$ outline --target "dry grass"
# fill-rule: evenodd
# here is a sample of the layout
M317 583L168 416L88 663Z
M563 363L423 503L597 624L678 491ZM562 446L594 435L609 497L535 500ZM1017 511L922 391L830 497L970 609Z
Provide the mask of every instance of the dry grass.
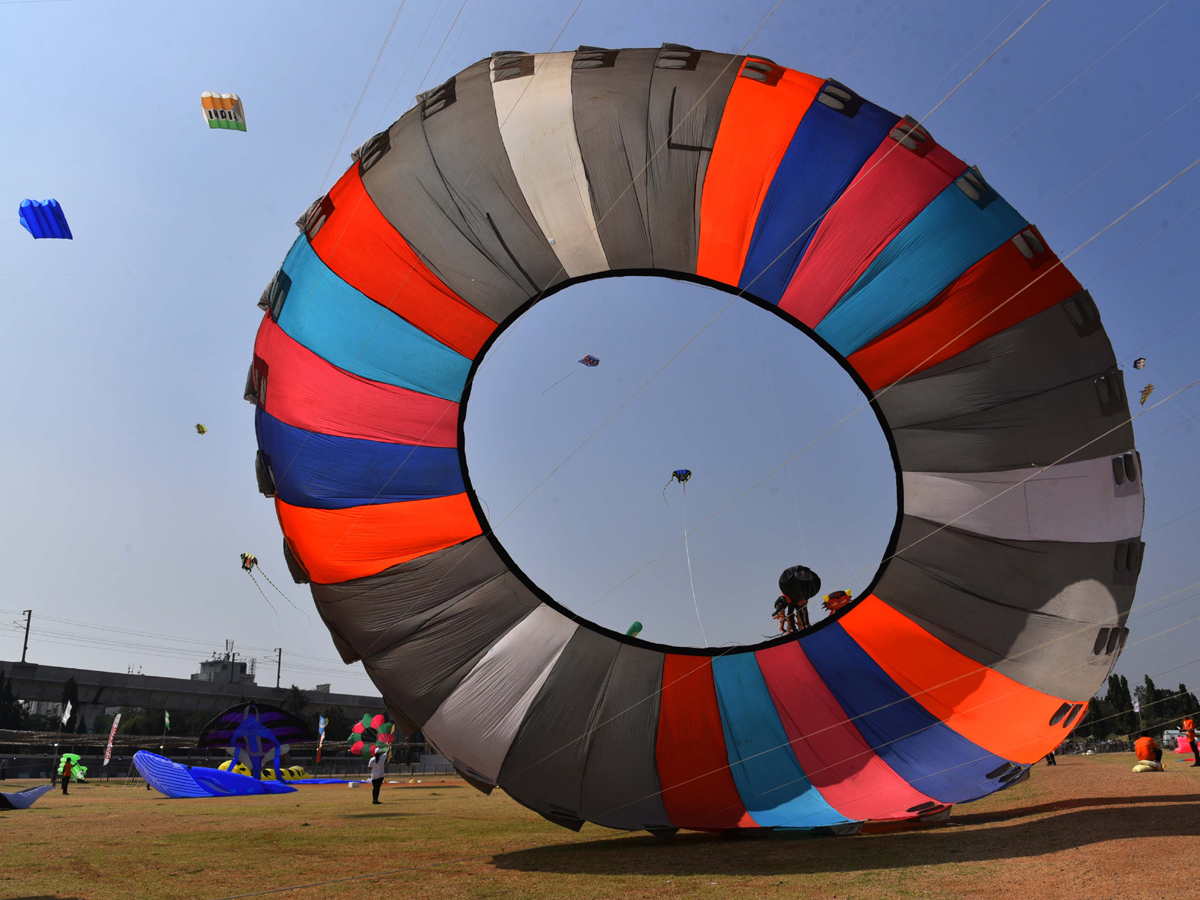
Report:
M981 802L957 808L947 825L879 828L855 837L730 838L685 832L670 842L588 826L577 835L554 826L497 792L488 798L456 781L385 787L383 807L372 807L367 788L310 787L290 796L170 801L139 788L100 784L74 787L70 798L50 793L29 811L0 813L0 898L221 898L339 878L390 872L373 879L286 892L280 896L312 900L379 895L421 898L771 898L1019 898L1080 897L1086 900L1200 897L1193 868L1200 849L1200 771L1172 761L1166 774L1130 775L1131 757L1063 758L1057 768L1036 767L1032 780Z

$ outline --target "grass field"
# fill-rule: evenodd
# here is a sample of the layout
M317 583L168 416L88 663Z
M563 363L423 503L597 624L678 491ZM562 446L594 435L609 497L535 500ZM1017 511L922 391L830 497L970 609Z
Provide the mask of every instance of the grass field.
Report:
M497 791L487 797L456 780L385 786L382 806L371 806L367 787L313 786L287 796L172 801L139 787L100 784L74 786L69 797L50 792L30 810L0 813L0 898L84 898L92 900L143 898L226 898L291 887L283 896L310 899L378 896L420 898L766 898L998 898L1091 900L1200 897L1195 865L1200 849L1200 770L1172 760L1163 774L1132 775L1132 756L1061 758L1058 768L1036 767L1031 780L980 802L956 808L943 826L871 826L858 836L732 838L686 832L669 841L587 825L578 835L552 825ZM299 888L312 882L372 875L359 881ZM7 790L30 785L6 781Z

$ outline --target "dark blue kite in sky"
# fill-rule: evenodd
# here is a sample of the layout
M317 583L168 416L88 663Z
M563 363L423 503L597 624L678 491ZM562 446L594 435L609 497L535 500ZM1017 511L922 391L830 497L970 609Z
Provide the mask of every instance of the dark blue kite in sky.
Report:
M19 218L22 225L35 239L52 238L72 240L73 236L61 207L57 200L51 199L39 202L35 200L26 199L21 202L19 209Z

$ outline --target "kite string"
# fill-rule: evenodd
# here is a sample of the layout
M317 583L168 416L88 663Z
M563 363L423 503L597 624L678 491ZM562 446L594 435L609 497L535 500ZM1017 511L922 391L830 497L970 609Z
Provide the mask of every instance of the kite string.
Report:
M325 184L334 168L337 160L371 82L373 78L407 1L402 0L387 32L361 92L320 184L320 188L323 193Z
M1087 240L1049 267L1040 275L1023 288L992 309L914 366L902 377L874 394L872 401L861 405L817 437L799 451L735 497L691 531L697 531L758 487L783 468L823 440L864 409L868 407L906 378L918 371L947 347L952 345L1036 283L1060 267L1064 266L1065 262L1112 228L1200 163L1200 157L1119 216ZM595 605L663 556L677 545L676 541L586 607L583 612Z
M977 163L1006 141L1019 130L1031 119L1043 110L1065 91L1097 65L1152 18L1173 1L1164 0L1164 2L1085 68L1032 112L1008 133L977 157Z
M576 370L572 369L568 374L564 376L555 382L547 388L542 392L542 397L551 389L561 383L574 374Z
M249 576L264 599L275 614L278 619L279 617L278 611L274 607L270 600L262 590L260 585L259 585L252 572L248 570L246 570Z
M306 611L297 606L286 593L285 593L272 581L259 564L259 571L272 587L294 608L302 613L311 623L311 619Z
M706 649L709 645L699 609L694 586L692 563L690 557L690 551L686 519L686 495L687 485L685 480L683 485L682 514L685 549L690 588L697 619Z

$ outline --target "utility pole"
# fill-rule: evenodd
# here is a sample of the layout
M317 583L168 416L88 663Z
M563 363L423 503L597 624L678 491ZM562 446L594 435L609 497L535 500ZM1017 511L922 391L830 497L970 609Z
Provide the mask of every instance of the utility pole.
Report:
M26 655L28 644L32 610L23 611L27 618L24 639L21 662L23 665L26 661Z
M282 648L275 648L277 655L277 679L276 688L280 689L281 660L282 656Z

